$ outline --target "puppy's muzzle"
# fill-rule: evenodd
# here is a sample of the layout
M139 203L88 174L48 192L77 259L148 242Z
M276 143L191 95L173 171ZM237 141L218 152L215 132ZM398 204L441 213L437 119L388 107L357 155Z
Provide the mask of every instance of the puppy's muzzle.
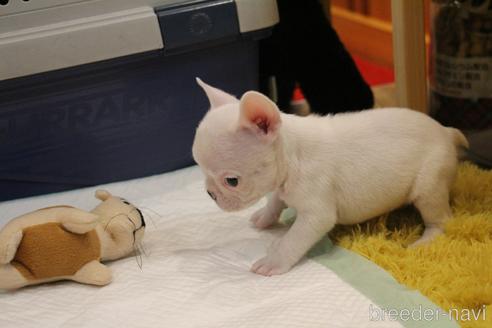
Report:
M207 191L208 194L215 202L217 199L216 195L212 192L208 190Z

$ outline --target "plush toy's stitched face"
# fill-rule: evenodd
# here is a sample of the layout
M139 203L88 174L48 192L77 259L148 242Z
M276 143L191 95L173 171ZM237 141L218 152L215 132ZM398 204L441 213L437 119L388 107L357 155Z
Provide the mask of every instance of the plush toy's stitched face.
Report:
M134 227L133 231L134 241L135 244L140 244L142 240L146 225L145 220L143 214L140 209L139 209L135 206L123 198L120 198L121 202L126 205L130 207L130 211L128 215L128 219L133 223Z
M146 225L144 217L141 210L123 198L112 196L109 192L102 190L98 190L95 196L103 202L93 210L93 213L98 214L102 219L102 223L106 230L123 229L133 234L133 241L135 245L141 244L143 237Z

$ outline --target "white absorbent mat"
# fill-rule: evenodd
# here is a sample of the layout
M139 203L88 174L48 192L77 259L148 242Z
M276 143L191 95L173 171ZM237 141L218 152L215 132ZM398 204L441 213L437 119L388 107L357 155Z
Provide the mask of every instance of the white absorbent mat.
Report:
M247 219L255 208L233 214L220 211L203 189L203 178L198 168L194 167L163 175L107 185L106 189L116 195L125 197L142 208L148 219L145 241L146 256L142 254L142 269L133 256L109 264L114 272L114 281L106 287L95 287L69 282L62 282L26 288L16 292L0 293L0 327L254 327L401 327L400 323L393 321L370 321L370 314L377 306L327 268L311 260L304 260L288 273L280 276L265 277L248 272L252 263L263 255L272 239L281 234L281 230L260 232L252 227ZM60 204L68 204L89 210L99 202L93 196L96 187L74 191L8 202L0 204L0 227L8 219L37 208ZM153 217L154 225L149 218L149 214Z

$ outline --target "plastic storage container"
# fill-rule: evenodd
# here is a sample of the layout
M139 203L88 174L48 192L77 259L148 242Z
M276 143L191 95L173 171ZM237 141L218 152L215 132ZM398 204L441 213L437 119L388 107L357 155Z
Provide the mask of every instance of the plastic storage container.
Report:
M175 1L127 1L123 0L79 1L46 0L42 3L12 0L5 6L0 5L0 141L0 201L151 175L192 165L191 146L195 129L208 107L206 97L195 82L195 76L237 95L258 86L258 57L257 40L267 35L269 30L278 20L275 1L263 0Z

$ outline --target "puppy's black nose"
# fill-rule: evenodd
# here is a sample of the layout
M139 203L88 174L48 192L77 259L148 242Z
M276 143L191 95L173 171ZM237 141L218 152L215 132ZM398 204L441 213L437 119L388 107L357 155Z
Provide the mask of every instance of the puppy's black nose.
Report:
M217 199L215 194L212 192L208 190L207 191L208 194L215 202L216 200Z

